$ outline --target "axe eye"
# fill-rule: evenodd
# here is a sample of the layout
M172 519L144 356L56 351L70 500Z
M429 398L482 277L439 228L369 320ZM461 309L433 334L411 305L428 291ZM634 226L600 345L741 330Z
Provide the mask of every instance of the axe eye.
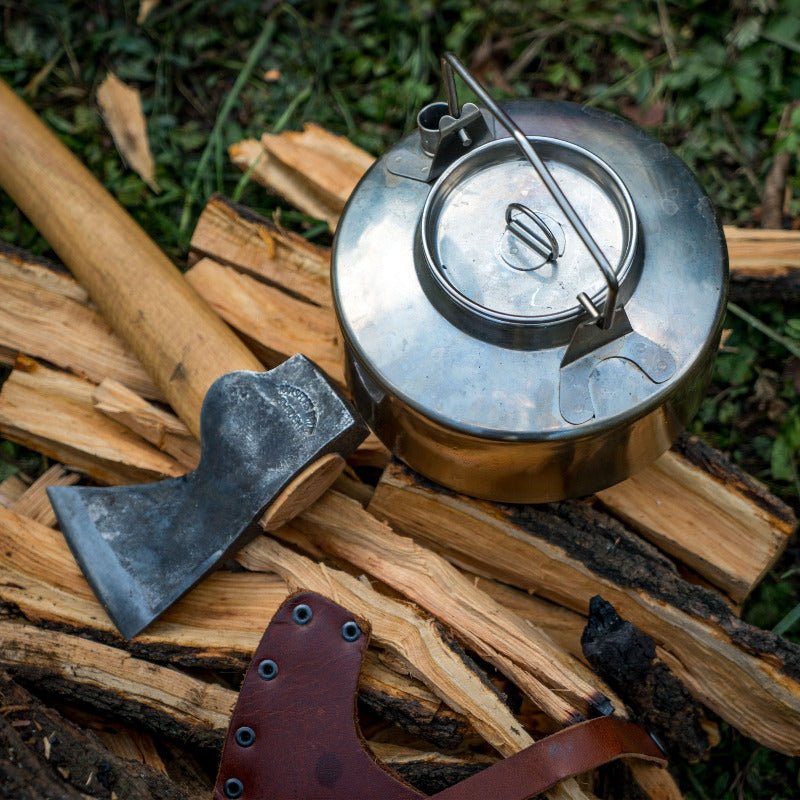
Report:
M306 604L300 604L293 609L292 616L293 620L299 625L304 625L311 621L313 616L313 612L310 606Z

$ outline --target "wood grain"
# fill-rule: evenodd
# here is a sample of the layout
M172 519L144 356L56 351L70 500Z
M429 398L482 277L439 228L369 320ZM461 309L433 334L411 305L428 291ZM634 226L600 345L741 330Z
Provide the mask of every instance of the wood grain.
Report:
M95 409L136 433L162 451L170 455L182 466L189 470L195 469L200 462L200 445L184 423L172 414L148 402L119 382L106 378L92 391L92 400Z
M699 700L743 733L769 747L788 754L800 754L800 647L769 633L753 628L735 617L717 594L682 581L668 560L613 519L580 502L564 503L548 506L502 506L436 491L404 468L393 464L385 471L368 509L397 529L436 550L450 560L477 573L534 592L584 614L591 598L598 593L615 606L621 615L652 636L660 647L659 656Z
M49 468L24 491L9 507L16 514L26 517L49 527L54 527L56 523L56 517L46 493L47 488L54 486L70 486L76 484L79 479L79 475L67 471L61 464L54 464Z
M293 205L312 216L327 222L329 229L333 231L347 199L360 178L373 161L373 157L343 138L330 133L312 123L307 123L302 132L286 132L277 136L265 134L260 141L246 140L230 146L229 153L232 161L243 170L250 169L255 180L285 198Z
M725 592L737 603L741 603L769 570L784 550L794 530L792 515L778 515L771 509L728 487L724 482L673 450L666 453L651 466L618 484L597 494L602 504L652 542L691 567Z
M227 727L237 696L235 691L176 670L138 659L119 649L60 632L46 631L28 625L11 622L0 622L0 640L6 645L0 653L0 665L22 680L36 684L50 693L78 702L162 736L216 753L220 751ZM429 781L449 767L449 784L470 775L477 765L492 763L494 759L443 755L433 752L378 742L374 751L388 769L396 768L421 786L430 785ZM165 781L160 788L154 785L152 796L164 800L174 799L163 794ZM71 800L85 795L71 794L65 789L60 795ZM575 799L588 795L574 794Z
M247 275L220 264L209 258L203 258L186 273L186 280L226 322L240 334L266 365L272 367L298 352L303 353L318 365L342 387L346 384L343 365L344 359L340 336L332 311L294 298L275 288L262 283Z
M5 121L0 130L0 183L79 279L112 327L131 347L182 420L199 436L200 407L213 380L234 369L260 369L259 363L203 301L190 288L173 265L126 212L7 85L0 82L0 113Z
M191 246L194 258L207 256L222 264L227 265L266 283L284 288L299 297L324 307L331 306L329 274L330 268L330 250L317 246L243 206L230 202L220 195L214 195L209 199L192 234Z
M15 368L0 390L0 434L106 483L119 484L152 481L183 474L184 470L176 461L152 446L127 428L102 414L93 407L94 384L72 375L48 368L30 359L19 357Z
M68 791L71 787L80 792L80 797L115 797L130 800L190 800L190 795L166 776L166 770L149 735L119 726L112 734L110 726L98 733L80 728L57 711L46 706L4 673L0 673L0 692L4 705L3 721L10 724L20 736L21 742L14 748L9 741L3 742L4 763L0 764L0 775L13 759L20 756L19 745L30 754L38 757L38 764L32 765L28 777L35 800L53 800L71 797ZM52 794L48 792L35 793L35 782L48 774L62 783ZM25 796L20 790L14 791L0 776L5 796L20 800Z
M135 656L155 662L163 662L189 668L216 669L242 674L249 661L269 620L290 592L284 580L273 574L219 571L208 576L130 643L122 639L91 590L61 534L16 513L0 511L0 549L5 554L0 564L0 609L21 615L39 625L74 633L129 650ZM423 685L406 674L400 674L382 663L374 651L370 651L360 678L360 696L378 714L442 747L457 747L472 730L467 720L449 709Z
M323 551L356 566L400 592L449 626L466 645L498 668L528 693L532 701L559 724L570 724L593 713L597 706L609 702L589 671L571 658L540 629L530 624L477 587L446 560L408 538L399 536L369 513L356 501L330 491L293 522L293 526L311 535L311 542Z
M97 382L109 377L122 383L137 393L148 398L163 397L138 360L90 304L77 283L69 275L58 273L54 266L35 261L22 252L11 253L0 250L0 295L4 299L0 306L0 345L14 357L19 354L42 358L55 365Z

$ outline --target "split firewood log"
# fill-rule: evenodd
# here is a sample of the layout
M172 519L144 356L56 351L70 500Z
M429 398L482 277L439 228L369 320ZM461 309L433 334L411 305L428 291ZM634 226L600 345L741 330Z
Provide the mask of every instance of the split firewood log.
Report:
M300 547L318 558L333 554L345 564L354 564L393 587L450 625L469 645L511 678L524 693L531 690L526 654L534 665L542 663L531 651L533 645L540 645L553 666L579 683L583 677L596 690L610 695L618 714L625 716L625 706L589 673L565 657L565 652L551 646L548 639L563 640L563 650L577 656L581 654L580 640L585 621L580 615L515 589L451 567L430 551L396 535L364 511L358 502L330 492L312 507L273 535ZM669 773L633 759L627 766L633 782L644 796L664 800L683 796ZM497 649L487 648L483 639L493 642Z
M187 280L218 314L242 336L247 344L267 366L274 366L295 352L303 352L324 370L341 386L345 385L340 335L332 311L292 297L280 290L208 258L203 258L186 273Z
M800 231L793 231L737 228L726 226L724 229L728 246L731 271L731 299L738 303L747 303L767 301L786 303L800 303Z
M170 774L152 735L140 729L114 722L92 712L70 705L61 709L62 713L72 722L87 730L92 731L112 754L124 759L144 764L165 775Z
M27 491L30 486L31 482L27 477L19 474L12 474L5 478L0 484L0 506L7 508L12 506Z
M344 138L330 133L312 123L307 123L302 133L294 132L277 136L265 134L260 141L248 140L231 145L228 150L232 161L243 170L252 169L254 179L282 196L295 206L314 217L325 220L333 231L347 199L360 178L373 162L373 157Z
M356 566L409 598L450 627L468 647L505 674L557 723L569 724L594 713L608 713L613 705L592 674L555 644L543 630L532 625L479 589L446 560L410 539L399 536L369 513L356 501L334 492L329 492L289 525L310 535L312 544L326 553ZM279 529L274 535L282 537Z
M231 266L239 272L249 275L265 284L284 288L290 285L295 296L321 307L331 307L330 282L330 254L328 249L311 244L306 239L285 229L240 205L229 203L220 195L214 195L203 211L203 224L196 227L191 240L190 266L202 258L209 257L220 264Z
M605 504L638 531L681 560L740 602L784 549L795 523L790 510L764 493L750 490L721 456L694 464L686 452L667 454L651 468L600 495ZM131 452L127 442L118 442L113 458L124 463L98 463L94 437L102 433L108 442L113 440L105 426L96 427L91 409L78 410L76 392L70 392L71 405L63 405L58 392L46 397L52 372L42 367L32 376L16 375L0 397L1 409L4 394L22 394L22 402L14 402L7 408L8 419L0 424L0 433L35 447L106 482L121 483L182 469L171 459L168 467L149 450ZM229 272L256 284L255 290L300 294L293 275L314 275L320 286L319 255L275 261L281 253L304 252L285 232L217 198L211 200L194 234L207 253L223 228L225 249L212 255L232 262L243 251L250 265L246 271L255 275L257 265L274 253L271 282L283 281L283 291L258 283L246 274L206 262L205 278ZM255 328L268 338L261 347L282 357L311 347L297 309L284 325L262 317L258 302L237 305L239 318L252 308ZM166 422L156 408L143 415L139 401L128 394L123 402L97 389L93 393L97 407L141 433L148 414L156 418L154 435L166 448L173 445L172 432L164 434ZM26 285L56 287L61 297L79 295L80 289L68 276L51 271L43 264L18 258L5 261L7 271ZM351 462L380 467L386 460L386 450L372 435ZM329 356L312 348L310 356L331 365L340 358L334 323L329 313ZM74 368L83 374L97 373L105 362L95 364L92 347L75 348L82 361ZM286 300L312 309L318 316L322 309L294 298ZM173 419L177 440L183 440L182 426ZM47 350L42 357L57 363L57 355ZM191 452L181 461L185 469L193 462ZM271 306L279 316L283 305L274 299ZM271 330L283 330L279 342L272 338ZM24 340L10 342L17 351L25 344ZM184 444L190 451L194 450L190 436ZM716 470L708 469L713 459L720 465ZM272 242L261 249L252 242ZM59 421L59 407L69 414ZM54 406L50 417L42 409ZM698 518L702 523L700 535L696 527ZM18 389L19 381L25 384L24 391ZM276 265L289 264L283 271Z
M70 486L76 484L79 480L80 476L75 473L69 472L60 464L53 464L16 499L9 507L16 514L30 519L49 527L56 526L56 517L46 493L47 488L54 486Z
M496 762L496 758L490 755L469 753L450 756L435 752L426 753L414 748L390 743L369 741L369 748L381 761L409 783L428 794L433 794L469 777Z
M800 754L800 647L772 633L756 629L737 618L717 594L682 580L670 561L615 520L583 502L567 502L545 506L503 506L440 491L396 463L385 470L368 510L466 569L541 595L585 614L591 597L600 593L630 621L653 637L660 647L660 657L698 699L739 730L771 748L790 754Z
M309 215L328 222L330 231L334 231L345 202L361 175L370 167L374 160L368 153L312 124L307 124L303 132L286 132L280 135L264 135L260 141L252 139L230 145L229 152L232 162L243 170L254 168L252 175L257 182ZM724 230L728 248L731 273L731 298L737 302L771 301L800 302L800 231L745 229L725 225Z
M165 453L171 456L186 470L194 470L200 462L200 445L186 426L178 417L148 402L123 384L107 377L93 391L92 400L95 409L133 431Z
M440 625L421 614L409 604L396 601L378 593L367 582L304 557L266 537L259 537L240 551L236 558L247 569L276 571L295 589L301 588L319 592L371 622L373 639L403 660L415 676L452 708L468 717L478 733L502 755L511 755L533 743L533 739L519 724L500 696L490 689L480 670L454 640L449 640ZM547 792L547 798L578 798L587 796L574 779L568 779Z
M190 800L190 796L162 772L150 766L111 752L96 735L75 725L53 709L48 707L0 671L0 693L3 703L0 719L0 746L5 757L0 760L0 783L7 797L36 800L76 798L125 798L129 800Z
M655 640L619 616L611 605L598 595L590 600L589 619L582 636L583 651L592 666L625 700L637 719L656 735L667 750L691 762L706 758L713 743L704 727L702 715L687 689L657 656Z
M600 503L641 535L693 569L711 583L724 591L737 604L742 602L779 558L794 531L797 519L788 505L770 493L766 487L739 468L720 452L697 437L683 434L673 447L652 465L618 484L598 493Z
M186 471L175 460L146 442L128 428L97 411L93 405L93 396L96 386L88 380L49 368L25 356L19 356L15 363L15 368L0 389L0 434L92 476L103 483L119 484L143 482L178 476Z
M84 290L68 273L59 270L50 262L0 243L0 294L4 298L0 308L0 360L12 365L18 354L40 358L98 383L105 378L113 378L144 397L157 399L163 397L137 359L90 303Z
M94 595L60 533L10 511L0 513L0 549L5 554L0 564L0 610L17 614L38 625L89 637L96 641L123 647L138 658L190 668L216 669L242 675L269 620L290 592L284 580L275 575L219 571L209 576L130 643L123 641ZM466 718L450 710L417 680L389 668L372 651L361 674L360 698L379 715L447 750L458 746L473 730Z

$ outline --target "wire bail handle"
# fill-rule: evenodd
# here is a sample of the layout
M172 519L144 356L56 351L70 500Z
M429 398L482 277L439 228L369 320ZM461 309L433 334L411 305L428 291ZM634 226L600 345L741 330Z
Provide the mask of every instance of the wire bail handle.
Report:
M604 276L607 286L607 295L602 314L584 291L576 297L595 323L602 329L607 330L612 327L616 312L619 284L617 276L604 254L526 136L513 120L492 98L483 86L466 68L454 54L447 52L441 59L442 73L450 116L457 118L461 116L454 76L454 70L464 82L515 140L523 154L532 166L551 196L580 238ZM462 144L466 147L470 145L469 137L462 136ZM507 210L507 222L512 212Z

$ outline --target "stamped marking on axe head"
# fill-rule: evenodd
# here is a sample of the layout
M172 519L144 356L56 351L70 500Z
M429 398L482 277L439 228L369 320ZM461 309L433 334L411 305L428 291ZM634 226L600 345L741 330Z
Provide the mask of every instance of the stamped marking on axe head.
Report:
M330 380L308 359L298 354L269 372L231 372L218 379L206 394L201 413L201 460L197 470L182 477L146 485L104 488L82 487L52 487L48 492L62 530L89 583L124 637L131 638L140 632L224 559L238 550L259 530L254 524L286 486L308 465L329 454L349 455L364 439L368 431Z

